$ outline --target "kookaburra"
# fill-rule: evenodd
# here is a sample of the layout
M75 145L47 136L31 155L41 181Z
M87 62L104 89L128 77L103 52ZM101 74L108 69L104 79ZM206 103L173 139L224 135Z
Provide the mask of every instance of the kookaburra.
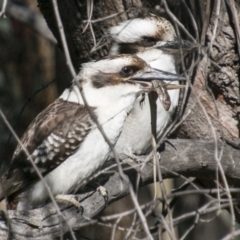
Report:
M148 63L151 67L173 73L176 73L176 53L180 54L180 47L184 51L196 46L187 41L181 41L176 38L175 31L171 23L162 17L154 16L143 18L137 18L125 21L114 27L110 28L110 33L113 39L113 43L110 51L110 55L121 54L135 54ZM150 109L149 102L145 100L144 104L140 104L141 100L140 96L135 103L133 108L126 120L121 135L118 140L115 147L116 151L120 154L143 154L149 152L151 149L151 128ZM171 104L167 112L162 104L158 99L157 104L157 114L156 127L157 139L159 139L163 131L170 120L178 104L179 98L179 89L168 90ZM171 84L180 84L176 81Z
M110 149L87 110L77 84L73 83L71 87L65 90L60 97L37 116L30 125L24 134L21 140L54 195L61 194L68 194L82 187L89 177L102 165L109 155ZM119 136L128 113L132 110L133 104L138 96L143 93L152 90L151 79L177 79L176 75L159 71L152 68L141 59L133 55L117 55L95 62L90 62L83 65L81 70L77 77L78 81L81 86L87 102L111 143L115 144ZM47 190L42 181L40 181L30 161L26 156L20 145L18 145L14 153L10 166L0 179L0 199L7 197L13 199L23 191L24 198L19 197L18 210L25 209L34 208L45 203L49 196Z

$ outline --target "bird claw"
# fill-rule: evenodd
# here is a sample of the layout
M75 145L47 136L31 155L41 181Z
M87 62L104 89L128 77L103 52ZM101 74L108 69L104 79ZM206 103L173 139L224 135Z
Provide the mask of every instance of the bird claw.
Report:
M77 212L80 213L81 213L81 215L83 214L84 210L84 209L78 200L76 200L76 196L75 195L65 194L59 194L55 196L55 200L59 202L63 202L72 204L74 206L77 208Z
M84 209L82 205L80 203L79 206L77 208L77 213L80 213L80 215L83 215Z
M107 188L102 187L104 186L100 186L97 188L97 192L98 191L100 195L102 195L105 201L105 203L108 203L108 199L109 201L108 197L108 193L106 189Z

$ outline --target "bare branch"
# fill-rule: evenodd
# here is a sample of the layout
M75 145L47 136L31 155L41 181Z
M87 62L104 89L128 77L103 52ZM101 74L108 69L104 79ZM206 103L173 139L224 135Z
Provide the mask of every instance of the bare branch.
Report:
M174 150L171 145L166 145L165 151L161 152L161 169L163 178L175 177L179 174L183 174L186 176L192 176L204 178L213 179L218 165L215 159L213 150L214 146L214 142L187 140L170 140L178 150ZM18 239L25 239L27 235L30 239L49 239L57 236L61 234L61 230L66 233L69 229L64 222L62 224L64 228L60 229L58 214L51 203L47 206L40 209L32 210L28 212L22 213L10 210L7 212L8 219L4 213L1 214L0 229L0 235L2 239L8 234L8 223L11 230L12 236ZM92 223L92 218L98 214L102 210L106 207L104 200L97 191L81 203L84 209L83 215L79 214L75 208L61 205L61 211L70 226L75 229L80 228L83 223ZM240 173L240 155L238 150L226 145L223 149L222 160L222 164L224 172L231 186L240 187L239 179ZM109 199L109 203L115 201L129 193L129 187L127 183L121 182L119 174L115 173L104 186L108 191ZM133 183L136 181L136 169L141 177L141 186L153 181L153 172L152 163L148 162L142 170L139 164L130 159L125 159L124 162L135 166L135 170L128 170L126 173ZM226 195L225 190L211 189L213 190L196 190L195 193L204 194L209 193L213 194L219 191ZM195 190L191 190L171 195L167 195L167 198L172 198L173 196L193 194ZM239 188L234 190L231 187L230 192L239 192ZM139 157L139 162L143 161L145 157ZM224 147L220 143L218 147ZM164 198L157 200L164 201Z

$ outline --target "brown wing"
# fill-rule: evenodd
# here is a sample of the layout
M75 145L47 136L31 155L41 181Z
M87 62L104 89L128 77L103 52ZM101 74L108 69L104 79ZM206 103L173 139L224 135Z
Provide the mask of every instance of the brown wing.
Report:
M93 127L93 122L86 109L84 106L58 99L38 115L30 125L24 134L21 140L24 145L29 152L34 162L37 166L42 174L45 175L54 169L71 155L75 153L80 146L86 136ZM3 192L5 196L9 195L36 181L38 177L34 170L30 161L26 156L24 152L19 145L18 145L14 153L12 162L10 167L6 174L1 178L5 192L0 185L0 198L4 197Z

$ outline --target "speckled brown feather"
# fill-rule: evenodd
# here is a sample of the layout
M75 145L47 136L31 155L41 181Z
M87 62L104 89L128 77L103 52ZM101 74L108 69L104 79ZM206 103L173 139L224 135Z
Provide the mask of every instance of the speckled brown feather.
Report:
M61 99L58 99L43 111L35 118L26 131L21 140L24 145L29 152L33 160L39 169L43 176L54 169L77 150L93 126L93 122L86 109L84 106L72 102L68 102ZM0 199L4 198L5 193L9 195L27 186L30 182L33 183L38 179L37 175L33 169L32 165L19 145L18 145L14 153L12 162L8 171L2 178L2 183L0 187Z

